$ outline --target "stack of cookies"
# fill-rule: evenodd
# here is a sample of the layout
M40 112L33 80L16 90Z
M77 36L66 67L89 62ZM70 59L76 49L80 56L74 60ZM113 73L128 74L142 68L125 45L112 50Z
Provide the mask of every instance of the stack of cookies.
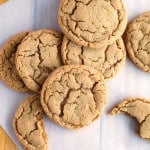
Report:
M15 132L19 140L26 149L47 149L47 135L43 123L43 110L50 119L62 126L71 129L75 129L83 127L91 123L101 115L106 105L107 99L107 92L105 80L109 79L115 76L124 65L126 54L124 44L121 37L125 29L127 19L123 3L119 0L118 3L109 1L103 1L93 0L89 2L85 1L73 1L61 0L58 15L59 25L65 35L56 31L46 29L37 31L20 33L14 36L8 41L5 43L0 52L0 75L2 80L11 88L20 92L28 92L32 91L37 93L23 101L16 112L13 123Z
M58 13L58 22L63 33L60 33L54 30L46 29L30 32L23 32L14 36L4 44L0 51L0 77L2 81L11 88L20 92L35 92L35 94L23 101L16 112L13 123L14 129L17 136L22 145L27 149L46 150L48 142L46 132L43 124L43 111L53 121L61 126L71 129L77 129L88 125L100 117L107 103L107 94L106 81L114 77L124 65L126 57L126 53L124 43L121 37L125 29L127 22L127 14L122 0L82 0L78 1L72 0L61 0Z

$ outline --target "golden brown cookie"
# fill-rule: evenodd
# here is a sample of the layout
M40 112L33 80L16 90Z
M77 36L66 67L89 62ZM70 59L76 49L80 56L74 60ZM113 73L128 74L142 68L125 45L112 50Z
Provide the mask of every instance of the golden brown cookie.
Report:
M17 110L13 120L13 125L15 133L18 139L25 149L32 150L47 150L48 144L48 140L46 132L44 127L43 116L43 111L40 102L40 96L38 95L34 95L27 98L27 99L23 101Z
M88 125L94 121L99 118L99 117L102 113L105 107L107 99L107 95L105 83L103 76L98 72L94 69L90 67L82 65L67 65L54 70L49 76L46 80L42 88L41 95L41 103L44 110L48 117L58 124L66 128L75 129L83 127Z
M45 80L51 71L62 65L61 57L60 54L61 48L62 36L59 32L52 30L48 30L44 29L46 30L41 30L30 33L25 38L19 46L18 49L16 56L16 66L19 74L28 88L36 92L40 92L41 88L42 85Z
M30 90L26 87L24 83L20 77L16 69L15 61L15 57L18 46L21 42L26 35L27 37L28 32L21 32L23 33L19 33L10 38L2 47L0 50L0 79L9 87L17 91L22 92L29 92Z
M68 38L79 45L95 48L103 47L103 46L111 44L117 40L123 33L125 29L127 22L127 16L125 8L123 3L122 0L70 0L61 0L60 3L58 14L58 22L62 31L65 33Z
M127 50L128 53L130 58L134 63L137 66L143 70L143 71L150 72L150 12L146 12L136 17L128 26L125 35L125 42Z
M140 125L140 128L139 133L142 138L150 140L150 100L146 100L141 98L130 98L128 99L127 99L123 101L114 108L112 110L110 113L112 114L125 113L126 113L135 118L136 118Z
M94 49L86 47L80 46L69 40L65 35L62 43L61 52L62 59L64 64L68 65L71 64L79 64L91 66L103 74L104 78L107 79L113 78L121 69L124 66L126 57L126 53L123 41L121 38L114 43L110 45L99 48Z

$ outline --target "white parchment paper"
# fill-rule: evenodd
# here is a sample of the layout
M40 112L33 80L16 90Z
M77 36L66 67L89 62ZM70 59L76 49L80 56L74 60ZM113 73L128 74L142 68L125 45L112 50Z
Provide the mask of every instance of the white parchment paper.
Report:
M48 133L49 139L49 150L150 150L150 142L142 139L137 135L138 129L138 125L136 121L127 116L123 115L109 116L108 112L116 103L125 98L138 96L143 97L150 99L150 74L141 71L131 63L131 61L127 59L126 64L123 70L119 73L117 77L108 82L109 100L107 107L101 119L95 122L89 126L80 130L75 131L71 131L60 127L45 118L46 129ZM57 22L57 13L58 5L60 0L11 0L3 5L0 5L0 46L10 37L14 34L23 31L34 30L44 28L53 28L59 30ZM17 145L20 150L22 149L13 131L12 124L12 119L15 112L20 103L28 95L13 91L5 86L1 81L0 83L0 123ZM150 11L150 0L124 0L128 12L128 16L129 20L141 13L146 11Z

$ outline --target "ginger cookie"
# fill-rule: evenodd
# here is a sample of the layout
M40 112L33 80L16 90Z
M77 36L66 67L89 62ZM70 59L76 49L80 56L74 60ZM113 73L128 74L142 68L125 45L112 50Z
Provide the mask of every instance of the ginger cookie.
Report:
M94 121L99 118L99 117L102 113L107 101L107 95L105 83L103 76L98 72L94 69L88 66L80 65L67 65L59 68L53 71L46 80L42 88L41 95L41 103L44 110L48 117L61 126L66 127L64 128L74 129L81 128L88 125Z
M141 98L130 98L128 99L123 101L114 108L112 110L110 113L110 114L115 115L113 114L126 113L135 118L136 118L140 125L139 133L142 138L150 140L150 100L146 100Z
M150 12L146 12L136 17L128 26L125 35L125 40L126 48L130 58L136 66L137 66L141 69L146 72L150 72Z
M17 110L13 120L13 125L15 133L18 139L25 149L34 150L47 150L48 148L48 140L46 132L44 127L43 116L43 111L40 102L40 96L38 95L34 95L27 98L27 99L23 101Z
M18 49L16 56L16 66L19 74L28 88L32 90L39 93L41 89L41 87L43 83L51 71L62 65L61 56L60 57L61 50L62 36L59 32L52 30L48 30L44 29L46 30L41 30L30 33L25 38L19 46Z
M19 33L10 38L2 47L0 50L0 79L9 87L19 92L29 92L30 90L26 87L24 83L20 77L16 69L15 61L15 57L18 46L21 42L26 35L27 37L28 32L21 32L23 33Z
M103 74L104 78L107 79L113 78L121 69L125 63L126 55L126 53L123 41L121 38L114 43L110 45L99 48L94 49L82 46L80 46L69 40L65 35L62 43L61 52L63 63L67 65L72 64L79 64L91 66Z
M122 0L79 0L81 1L75 0L61 0L60 3L58 14L58 22L60 26L61 29L68 38L79 45L93 48L97 48L112 44L114 42L122 35L125 29L127 22L127 16L125 8L123 3Z

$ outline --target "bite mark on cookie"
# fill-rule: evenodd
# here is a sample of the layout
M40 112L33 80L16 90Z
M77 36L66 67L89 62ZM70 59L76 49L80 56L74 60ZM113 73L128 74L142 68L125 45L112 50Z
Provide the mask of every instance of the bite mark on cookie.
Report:
M140 125L139 133L142 138L150 140L150 125L149 127L150 121L150 101L142 99L143 98L131 98L123 101L111 110L110 114L114 115L115 114L122 113L126 113L135 118L136 118Z

